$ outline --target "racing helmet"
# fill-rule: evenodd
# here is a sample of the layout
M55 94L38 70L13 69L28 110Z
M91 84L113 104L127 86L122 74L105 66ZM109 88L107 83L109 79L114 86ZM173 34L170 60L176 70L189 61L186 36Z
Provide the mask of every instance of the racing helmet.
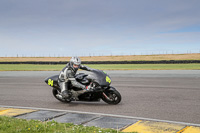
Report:
M80 68L81 62L80 58L76 56L74 58L73 56L70 60L70 65L73 70L76 71ZM76 66L76 67L75 68L75 66Z

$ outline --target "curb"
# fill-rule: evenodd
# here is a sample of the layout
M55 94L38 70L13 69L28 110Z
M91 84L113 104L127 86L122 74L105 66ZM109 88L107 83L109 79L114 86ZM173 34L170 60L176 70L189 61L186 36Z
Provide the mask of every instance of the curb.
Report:
M200 133L200 124L196 124L179 122L168 121L152 119L125 116L106 114L84 112L65 110L50 109L22 107L12 106L6 106L0 105L0 116L7 116L24 119L30 120L31 119L43 121L50 121L54 120L61 123L72 123L77 125L94 126L104 128L111 128L119 130L123 132L128 132L149 133Z

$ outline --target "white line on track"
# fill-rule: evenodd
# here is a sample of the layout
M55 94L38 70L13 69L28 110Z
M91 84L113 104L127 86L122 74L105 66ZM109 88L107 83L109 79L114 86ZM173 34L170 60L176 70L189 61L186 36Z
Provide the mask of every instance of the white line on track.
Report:
M40 110L55 111L62 111L72 113L88 114L98 115L103 116L108 116L112 117L125 118L140 120L154 121L159 122L163 122L176 124L180 124L190 126L199 126L200 128L200 124L188 123L183 122L171 121L166 120L154 119L149 118L137 117L128 116L118 115L109 114L99 113L86 112L78 111L68 110L52 109L44 108L30 107L14 106L12 106L0 105L0 107L13 108L28 109Z

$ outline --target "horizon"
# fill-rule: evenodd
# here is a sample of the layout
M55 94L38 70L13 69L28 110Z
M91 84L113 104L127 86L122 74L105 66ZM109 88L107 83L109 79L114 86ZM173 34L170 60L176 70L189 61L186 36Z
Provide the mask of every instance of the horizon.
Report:
M81 58L82 57L90 57L88 58L93 57L110 57L125 56L159 56L174 55L189 55L200 54L200 52L198 53L173 53L175 54L170 53L164 54L166 53L160 54L146 54L132 55L98 55L84 56L77 56ZM10 56L4 57L0 56L0 58L70 58L73 56Z

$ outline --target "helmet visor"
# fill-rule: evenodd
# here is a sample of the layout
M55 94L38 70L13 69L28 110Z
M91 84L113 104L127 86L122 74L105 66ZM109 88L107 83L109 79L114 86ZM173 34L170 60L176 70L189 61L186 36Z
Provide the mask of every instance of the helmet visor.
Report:
M79 65L73 64L74 69L75 68L79 68Z

